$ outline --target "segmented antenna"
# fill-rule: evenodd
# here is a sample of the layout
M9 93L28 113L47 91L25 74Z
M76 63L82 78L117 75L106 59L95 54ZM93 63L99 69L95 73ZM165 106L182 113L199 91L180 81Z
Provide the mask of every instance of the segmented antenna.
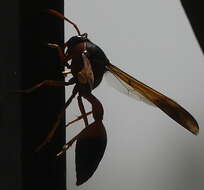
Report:
M57 11L52 9L48 9L48 13L50 13L50 14L60 18L60 19L65 20L71 24L73 25L73 26L76 30L79 36L80 35L81 35L80 31L76 24L67 18L66 17L65 18L63 14Z

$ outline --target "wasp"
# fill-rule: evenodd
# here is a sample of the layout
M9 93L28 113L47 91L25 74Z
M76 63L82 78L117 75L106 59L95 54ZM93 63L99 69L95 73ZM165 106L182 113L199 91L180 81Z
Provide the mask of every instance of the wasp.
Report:
M120 69L111 63L105 54L104 51L90 40L87 33L81 33L77 25L58 11L50 9L48 13L68 22L75 28L77 35L72 37L61 46L57 44L48 43L49 47L57 49L60 61L63 66L71 71L65 71L62 73L66 76L70 74L73 76L67 81L69 82L61 81L46 80L29 89L18 91L24 93L29 93L43 86L65 86L74 85L72 93L66 102L62 111L58 116L57 120L54 124L52 129L44 141L37 149L38 151L51 140L63 117L64 110L68 107L76 95L77 95L78 104L81 114L77 119L69 123L68 125L80 119L84 119L85 128L76 136L63 146L62 151L57 154L57 156L62 155L76 140L76 163L77 185L80 185L88 180L93 174L97 168L104 154L107 142L107 135L102 121L104 113L103 107L101 103L92 93L92 92L101 82L105 73L111 73L114 78L117 79L128 93L134 96L138 96L145 102L157 107L165 113L171 118L183 127L196 136L199 132L199 128L198 124L192 115L180 105L173 100L136 79ZM87 113L83 104L82 98L86 99L92 106L92 111ZM88 122L87 116L92 113L94 122L90 124Z

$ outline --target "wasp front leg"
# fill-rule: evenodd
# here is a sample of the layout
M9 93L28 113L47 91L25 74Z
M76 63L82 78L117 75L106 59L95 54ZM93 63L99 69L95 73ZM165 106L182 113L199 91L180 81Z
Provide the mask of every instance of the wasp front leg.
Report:
M69 70L70 66L68 63L69 59L67 59L67 57L65 53L65 49L67 46L66 42L64 45L64 47L59 46L61 45L50 43L48 43L48 46L51 48L57 49L60 61L62 65L67 67Z

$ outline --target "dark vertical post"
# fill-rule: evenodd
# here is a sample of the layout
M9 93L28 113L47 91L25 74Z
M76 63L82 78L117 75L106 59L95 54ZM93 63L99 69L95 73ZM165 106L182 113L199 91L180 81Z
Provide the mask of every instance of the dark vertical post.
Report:
M203 10L202 1L195 1L181 0L182 6L183 6L188 18L190 22L194 32L203 51L204 53L204 24L203 20L204 14Z
M1 35L1 49L0 102L0 142L1 146L0 181L0 189L27 189L32 190L37 189L62 190L66 190L66 162L65 157L58 159L55 156L65 142L65 130L63 122L52 141L39 152L34 152L35 148L43 141L56 119L59 112L63 106L64 102L64 87L48 87L26 95L17 95L8 92L18 89L26 89L46 79L59 80L64 80L61 72L63 69L60 64L56 50L49 48L45 45L49 42L62 44L64 39L64 25L62 21L55 17L47 14L46 10L50 8L63 12L63 0L56 0L30 1L22 0L15 0L6 4L1 7L1 29L3 32Z
M21 126L21 104L20 97L16 96L8 97L8 92L12 89L18 88L20 84L20 76L16 74L20 72L20 55L19 50L20 46L19 33L19 0L14 0L11 7L11 2L5 1L1 4L0 11L0 21L1 25L0 42L1 42L0 49L0 67L1 65L0 74L0 149L1 153L0 160L0 189L11 189L22 190L22 172L21 149L21 137L22 133Z

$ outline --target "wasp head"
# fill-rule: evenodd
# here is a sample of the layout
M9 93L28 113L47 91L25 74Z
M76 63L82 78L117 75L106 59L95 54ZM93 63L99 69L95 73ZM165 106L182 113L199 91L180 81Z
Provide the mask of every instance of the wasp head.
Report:
M68 47L68 51L75 47L77 45L82 42L88 42L89 41L87 37L88 36L87 33L85 33L83 34L71 37L66 43L67 47Z

